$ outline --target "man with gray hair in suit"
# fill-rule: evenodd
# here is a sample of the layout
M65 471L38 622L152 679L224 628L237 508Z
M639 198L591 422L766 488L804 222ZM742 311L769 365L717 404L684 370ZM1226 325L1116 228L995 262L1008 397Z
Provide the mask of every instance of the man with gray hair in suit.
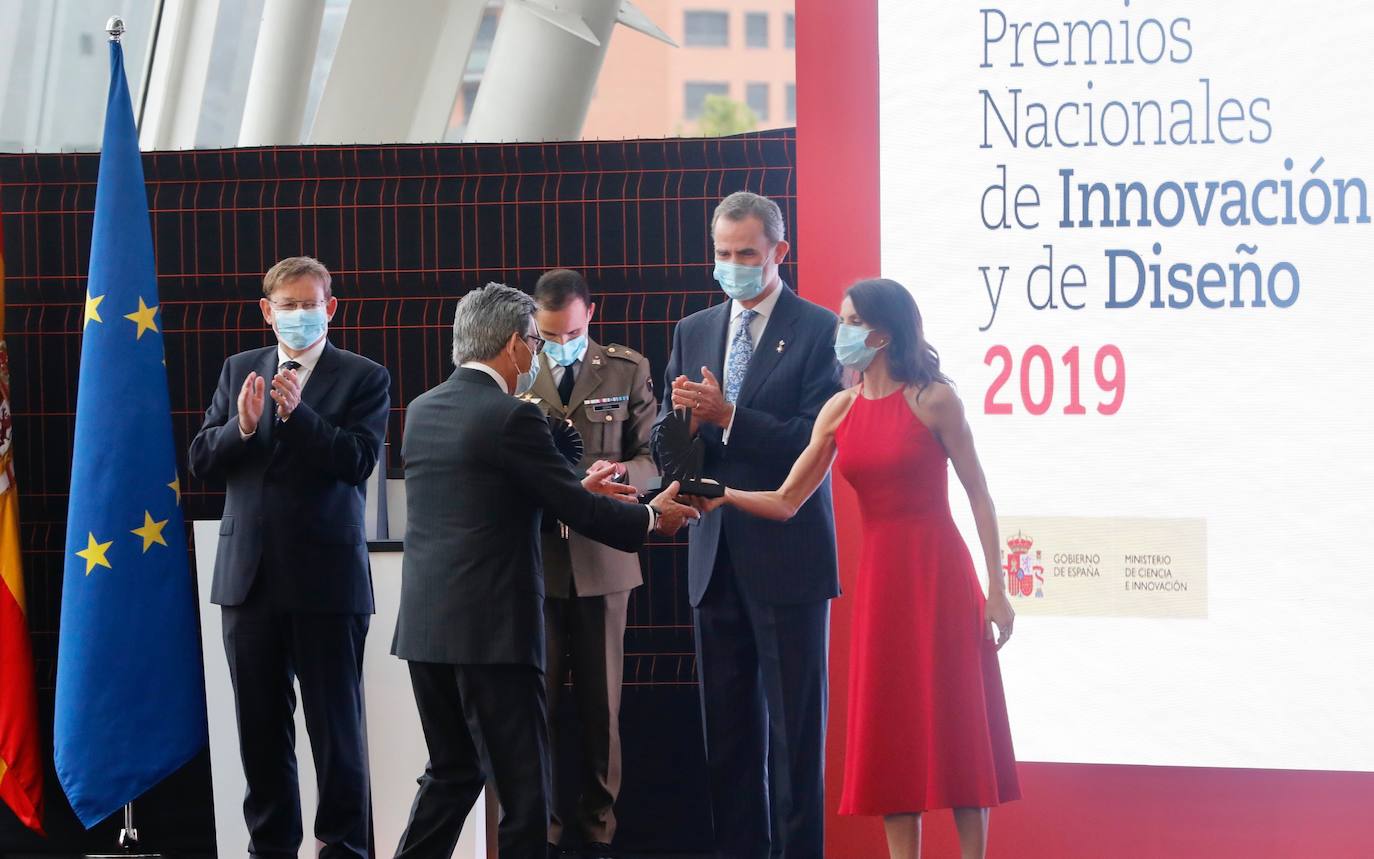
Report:
M453 375L409 404L403 440L407 510L401 601L392 653L407 661L430 757L396 855L400 859L448 859L456 846L463 822L488 778L494 780L503 808L498 840L502 859L543 859L551 788L544 677L544 578L540 560L541 513L545 510L573 530L623 551L637 551L651 532L674 534L696 511L675 501L676 484L647 506L637 505L637 490L614 481L615 466L608 464L581 478L556 448L546 419L536 405L517 399L531 387L543 345L534 322L535 303L527 294L492 283L463 297L454 315Z

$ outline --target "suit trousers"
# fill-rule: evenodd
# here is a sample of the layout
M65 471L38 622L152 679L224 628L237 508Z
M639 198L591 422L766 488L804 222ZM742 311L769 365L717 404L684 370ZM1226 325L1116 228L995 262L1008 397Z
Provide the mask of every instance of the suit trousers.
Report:
M456 847L464 821L489 778L494 781L503 811L497 835L501 859L546 859L550 772L547 732L545 688L542 673L532 665L500 664L447 664L410 661L408 666L429 755L408 820L395 855L396 859L449 859Z
M325 845L319 855L325 859L370 856L370 801L361 670L370 615L282 611L273 608L265 583L271 579L262 571L243 605L222 607L223 639L234 691L241 755L247 786L243 807L250 838L249 851L253 857L297 857L303 836L295 746L295 681L298 680L317 778L319 801L314 824L314 836Z
M771 855L795 859L821 859L823 854L824 808L824 748L828 694L827 677L829 606L828 600L792 605L768 605L753 599L741 588L723 537L709 587L694 612L697 656L716 849L722 859L765 859ZM786 576L786 569L767 572Z
M573 693L581 729L582 770L578 783L575 825L585 841L612 843L617 825L613 809L621 784L621 753L619 719L624 663L624 642L630 590L601 596L573 596L567 599L545 598L545 619L547 650L546 678L550 724L551 756L555 764L553 784L557 785L558 736L560 725L554 724L566 677L571 673ZM547 841L556 844L560 842L565 825L553 801Z

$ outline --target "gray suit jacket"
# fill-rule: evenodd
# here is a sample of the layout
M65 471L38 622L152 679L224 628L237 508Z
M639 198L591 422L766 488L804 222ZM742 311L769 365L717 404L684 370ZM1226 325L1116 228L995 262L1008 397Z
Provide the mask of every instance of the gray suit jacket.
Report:
M459 369L447 380L413 401L408 408L403 443L407 512L401 600L392 653L406 660L456 664L519 664L544 668L543 577L540 552L541 511L546 508L578 531L624 551L637 551L646 539L650 513L644 508L588 492L554 445L545 417L537 407L503 393L493 379L477 369Z

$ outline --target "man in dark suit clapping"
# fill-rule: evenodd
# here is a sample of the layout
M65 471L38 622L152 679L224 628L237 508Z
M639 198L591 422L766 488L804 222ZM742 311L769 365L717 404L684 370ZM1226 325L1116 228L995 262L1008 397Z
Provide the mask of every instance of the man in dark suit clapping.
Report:
M401 603L392 653L407 660L430 758L396 855L400 859L449 859L465 819L488 777L494 779L504 812L498 833L502 859L534 859L545 856L550 787L544 666L544 579L540 561L540 518L544 510L574 531L623 551L637 551L652 530L672 535L697 512L675 501L676 486L646 506L637 505L634 488L613 482L615 467L609 464L581 478L555 447L546 419L536 405L516 398L530 390L543 344L534 322L535 303L528 295L493 283L465 295L454 314L453 376L409 404L403 441L407 510Z
M707 514L689 536L689 593L694 619L717 855L734 859L761 859L770 855L798 859L823 856L823 761L826 719L829 600L838 595L836 551L829 477L789 523L763 521L726 507ZM817 414L839 387L839 368L833 348L837 319L832 312L799 298L781 280L779 268L788 251L781 211L773 201L753 193L737 191L719 203L712 220L716 279L730 300L684 318L676 328L666 378L671 390L662 410L692 408L694 429L705 442L705 475L736 489L771 489L782 484L809 441Z
M314 258L293 256L276 264L265 275L260 308L278 343L228 357L203 424L190 446L190 468L196 478L228 484L210 600L222 607L224 643L233 684L242 761L248 786L243 806L250 839L249 854L256 857L295 857L303 837L294 743L294 679L298 679L317 775L319 798L313 830L325 859L368 856L370 807L361 679L365 637L374 607L364 523L364 483L378 461L389 407L390 374L381 365L330 344L326 332L337 307L328 270Z

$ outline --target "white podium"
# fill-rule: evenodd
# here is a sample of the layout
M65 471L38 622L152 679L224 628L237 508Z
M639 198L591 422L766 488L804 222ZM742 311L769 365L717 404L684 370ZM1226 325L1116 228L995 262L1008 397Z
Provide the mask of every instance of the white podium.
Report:
M398 843L427 760L426 748L405 662L389 655L399 604L402 552L396 550L371 552L376 611L371 623L364 655L364 686L376 859L391 859ZM223 644L220 608L208 602L218 539L219 522L194 521L193 531L201 607L201 636L204 659L217 847L219 857L247 856L248 837L242 811L245 783L239 752L232 689ZM318 849L311 833L317 797L314 768L302 708L296 710L297 755L304 837L301 859L315 856ZM484 794L474 805L454 856L458 859L487 859L495 856L495 816ZM405 514L389 516L394 523Z

